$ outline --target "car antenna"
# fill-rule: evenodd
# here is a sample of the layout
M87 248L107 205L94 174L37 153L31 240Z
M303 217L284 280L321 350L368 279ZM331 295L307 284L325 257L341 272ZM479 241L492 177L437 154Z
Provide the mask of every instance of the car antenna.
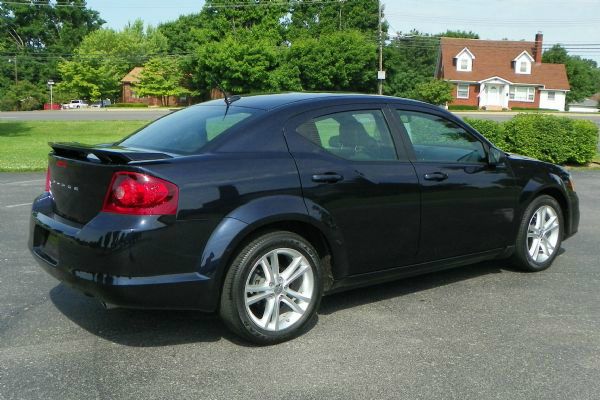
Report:
M234 102L242 98L238 95L232 95L228 94L220 84L214 79L213 80L217 88L220 90L224 97L224 100L227 106L227 108Z

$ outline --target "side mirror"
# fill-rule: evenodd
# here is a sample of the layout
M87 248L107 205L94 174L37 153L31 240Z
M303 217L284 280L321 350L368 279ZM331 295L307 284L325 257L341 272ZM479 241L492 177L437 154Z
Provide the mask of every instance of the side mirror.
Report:
M506 156L505 152L499 149L492 146L492 147L489 148L488 157L488 164L491 166L497 166L503 163L504 163Z

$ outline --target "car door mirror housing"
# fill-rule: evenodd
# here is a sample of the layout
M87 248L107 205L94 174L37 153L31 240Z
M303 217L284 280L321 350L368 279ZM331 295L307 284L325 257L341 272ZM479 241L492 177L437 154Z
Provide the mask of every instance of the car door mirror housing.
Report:
M489 149L488 156L488 164L491 166L496 166L504 163L506 156L505 152L495 147L491 146Z

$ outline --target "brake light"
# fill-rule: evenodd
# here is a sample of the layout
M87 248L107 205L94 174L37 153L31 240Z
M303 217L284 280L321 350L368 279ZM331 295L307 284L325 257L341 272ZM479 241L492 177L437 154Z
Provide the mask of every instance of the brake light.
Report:
M173 183L145 174L133 172L117 172L113 174L112 180L106 195L102 211L113 213L139 215L175 215L177 211L178 201L178 187Z
M50 188L51 184L50 179L50 167L48 166L46 175L45 186L45 192L50 192Z

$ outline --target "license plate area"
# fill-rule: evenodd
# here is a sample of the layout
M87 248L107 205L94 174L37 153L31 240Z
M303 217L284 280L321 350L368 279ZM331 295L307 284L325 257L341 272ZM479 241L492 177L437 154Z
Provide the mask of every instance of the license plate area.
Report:
M37 225L35 235L35 241L36 253L54 265L57 265L59 258L59 240L58 236L47 230L38 226Z

